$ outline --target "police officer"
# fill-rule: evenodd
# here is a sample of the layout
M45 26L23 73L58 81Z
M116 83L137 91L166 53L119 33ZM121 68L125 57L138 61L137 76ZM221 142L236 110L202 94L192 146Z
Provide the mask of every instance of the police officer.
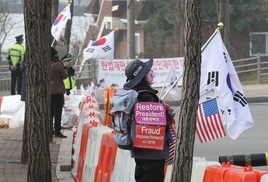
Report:
M67 96L68 95L70 95L70 90L74 88L76 85L76 80L75 71L71 64L67 64L72 60L72 55L70 54L66 54L61 60L63 64L67 70L68 74L68 76L65 80L64 78L64 83Z
M22 45L23 41L23 35L20 35L15 37L16 39L16 43L11 46L8 50L8 54L9 68L11 71L11 95L16 95L15 89L16 87L16 82L17 84L17 94L21 94L22 81L22 77L21 73L20 66L24 60L25 49L24 48Z

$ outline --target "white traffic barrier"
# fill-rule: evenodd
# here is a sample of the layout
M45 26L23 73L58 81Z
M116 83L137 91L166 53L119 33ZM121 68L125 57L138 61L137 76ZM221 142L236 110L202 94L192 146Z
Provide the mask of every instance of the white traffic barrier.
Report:
M73 147L74 153L72 157L74 164L74 166L71 172L72 176L76 176L77 174L77 163L79 155L80 150L81 140L83 129L84 124L89 122L91 121L95 121L100 123L101 126L101 123L99 119L99 116L98 118L92 117L85 117L89 115L89 114L94 112L96 115L100 115L101 117L101 113L98 111L94 109L84 109L82 112L80 119L80 121L78 121L78 124L76 130L75 143L74 142ZM87 105L86 103L85 106Z
M79 129L77 133L77 135L75 139L76 142L73 145L73 147L74 153L72 157L74 164L73 168L71 172L72 176L76 176L77 174L78 162L79 152L80 154L81 143L83 128L84 125L92 121L98 122L101 126L100 120L99 122L99 118L86 118L86 119L84 118L79 124Z
M94 180L95 172L97 164L98 166L98 161L100 150L101 143L102 137L103 134L112 132L112 129L106 126L101 126L99 127L94 127L90 129L88 137L88 141L87 145L85 161L83 169L82 181L85 182L93 182Z
M209 166L215 165L217 166L221 166L221 164L219 162L215 161L208 161L203 157L194 157L193 159L193 163L191 177L191 182L200 182L202 178L203 180L205 169ZM169 165L167 171L166 170L165 182L169 182L171 181L172 169L172 165Z
M260 182L268 182L268 174L266 174L262 176Z
M192 172L191 177L191 182L200 182L200 179L203 179L205 170L208 166L216 165L217 166L221 166L221 164L219 162L215 161L208 161L203 157L194 157L193 160Z
M135 162L133 158L131 158L130 153L131 152L127 150L123 150L119 148L118 147L115 162L114 169L113 173L111 177L111 182L135 182L134 176L135 170Z
M173 165L169 165L167 168L165 175L165 177L164 182L170 182L171 180L172 173Z

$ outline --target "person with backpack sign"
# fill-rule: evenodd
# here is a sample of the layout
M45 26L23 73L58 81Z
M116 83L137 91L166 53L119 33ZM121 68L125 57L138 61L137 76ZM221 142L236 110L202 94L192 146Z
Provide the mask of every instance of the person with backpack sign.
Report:
M130 150L132 159L133 157L136 164L134 177L137 182L163 182L164 178L164 173L165 161L169 156L169 148L168 143L167 128L169 128L171 121L174 116L171 112L166 111L166 104L160 100L157 95L157 91L151 87L155 76L153 70L151 69L153 64L153 58L145 62L138 60L134 60L127 65L125 70L125 74L127 78L127 83L124 84L124 90L118 90L112 98L112 107L110 113L113 117L113 127L115 140L119 148L123 149Z

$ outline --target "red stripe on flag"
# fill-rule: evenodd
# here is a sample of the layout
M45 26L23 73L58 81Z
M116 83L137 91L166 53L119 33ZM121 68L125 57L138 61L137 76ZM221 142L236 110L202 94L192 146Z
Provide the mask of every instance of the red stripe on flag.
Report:
M199 139L201 143L205 142L219 138L225 137L226 135L222 120L221 119L220 113L209 116L206 117L203 110L202 104L200 104L199 103L198 108L196 119L197 124L196 125L196 131Z

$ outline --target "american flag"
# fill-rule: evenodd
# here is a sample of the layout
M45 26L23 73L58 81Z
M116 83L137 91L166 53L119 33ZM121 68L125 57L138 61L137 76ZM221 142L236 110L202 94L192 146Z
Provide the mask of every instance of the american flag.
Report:
M199 139L201 143L205 142L219 138L225 137L227 135L226 134L221 117L216 99L216 98L209 100L199 104L196 119L197 124L196 125L196 131Z

